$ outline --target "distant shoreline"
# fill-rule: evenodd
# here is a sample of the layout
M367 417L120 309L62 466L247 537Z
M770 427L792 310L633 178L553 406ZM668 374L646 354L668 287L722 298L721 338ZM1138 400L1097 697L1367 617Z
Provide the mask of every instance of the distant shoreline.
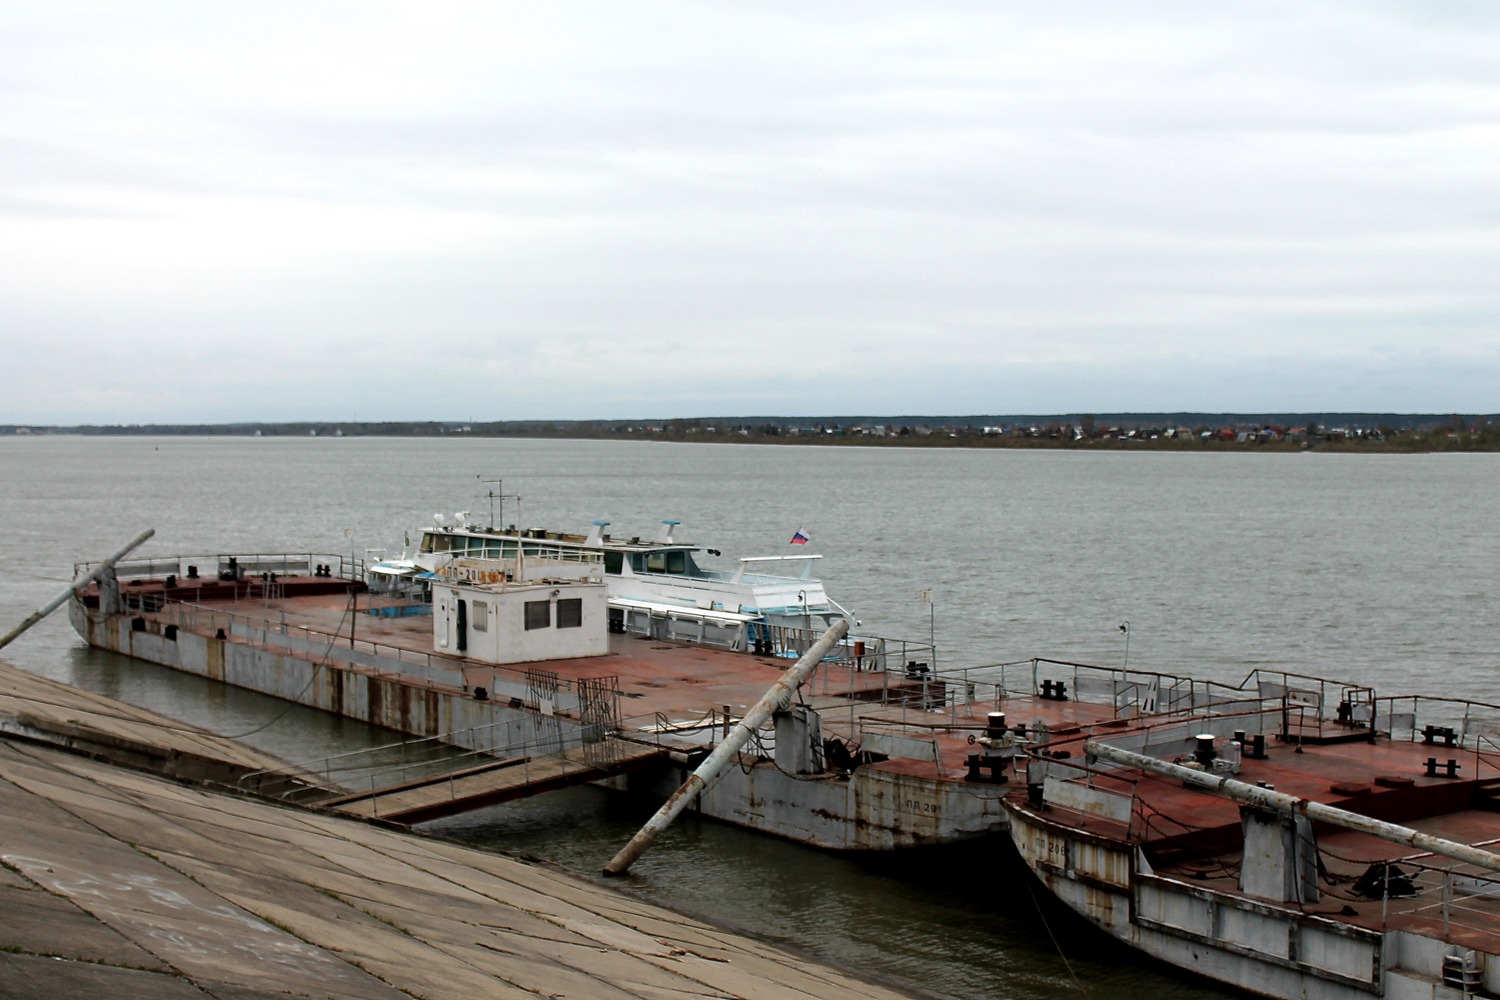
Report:
M158 425L0 426L0 436L225 437L523 438L561 440L635 440L732 444L1091 451L1436 453L1500 451L1500 416L1357 415L1361 422L1328 417L1278 423L1264 418L1178 414L1173 421L1161 415L1148 415L1075 418L733 418L645 421L380 422L304 422Z

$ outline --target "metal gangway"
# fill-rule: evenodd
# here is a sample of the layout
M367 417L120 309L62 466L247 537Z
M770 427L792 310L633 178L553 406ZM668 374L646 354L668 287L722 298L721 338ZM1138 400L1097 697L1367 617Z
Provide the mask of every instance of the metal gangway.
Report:
M239 780L243 790L309 806L406 826L612 777L648 766L668 754L665 747L599 732L565 740L560 732L518 734L516 730L535 730L534 720L521 720L467 731L355 750L283 769L254 772ZM289 775L321 780L319 787L288 787ZM463 743L480 745L481 749L461 750Z

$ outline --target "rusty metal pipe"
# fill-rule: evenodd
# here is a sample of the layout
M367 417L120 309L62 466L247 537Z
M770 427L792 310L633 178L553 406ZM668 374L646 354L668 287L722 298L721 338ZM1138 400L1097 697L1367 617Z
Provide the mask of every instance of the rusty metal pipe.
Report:
M1302 814L1313 820L1369 834L1388 841L1446 857L1493 871L1500 871L1500 855L1465 844L1437 837L1406 827L1368 817L1357 813L1190 768L1122 749L1098 741L1089 741L1084 747L1087 756L1169 777L1206 790L1219 793L1248 805L1287 815Z
M713 782L759 727L780 707L790 702L791 697L831 648L846 635L849 627L847 620L839 619L777 681L740 720L729 734L630 841L603 869L605 875L623 874L692 801Z
M147 529L127 545L109 557L94 569L74 582L40 609L34 612L9 632L0 638L0 648L4 647L55 610L76 593L95 580L107 570L112 569L115 563L154 535L154 529Z

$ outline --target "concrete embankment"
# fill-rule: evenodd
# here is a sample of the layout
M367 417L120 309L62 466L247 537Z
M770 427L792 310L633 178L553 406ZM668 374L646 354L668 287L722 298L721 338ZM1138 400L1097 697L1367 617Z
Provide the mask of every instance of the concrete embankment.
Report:
M233 786L245 775L265 770L290 775L286 762L245 745L128 704L29 673L0 660L0 735L63 747L119 764L190 781ZM277 791L296 783L296 779L282 776Z
M78 996L245 1000L264 997L383 998L566 997L575 1000L719 998L894 998L902 995L776 948L631 899L558 870L330 814L299 810L106 763L95 736L87 756L20 738L0 741L0 999ZM78 705L53 709L83 730L85 701L107 729L129 724L135 749L178 739L191 740L194 754L214 758L216 738L81 693ZM15 700L0 714L21 715ZM244 753L230 743L223 754Z

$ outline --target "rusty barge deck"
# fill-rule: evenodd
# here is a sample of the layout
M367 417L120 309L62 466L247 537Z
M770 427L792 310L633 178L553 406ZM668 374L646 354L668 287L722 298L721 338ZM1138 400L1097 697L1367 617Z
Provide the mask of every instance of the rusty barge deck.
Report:
M1500 994L1500 815L1500 707L1443 699L1379 698L1367 688L1287 674L1255 673L1238 687L1149 672L1035 660L935 674L900 654L871 661L847 655L826 660L699 799L703 814L767 833L837 850L889 850L949 842L1008 830L1023 859L1056 896L1111 934L1165 960L1265 996L1436 1000ZM434 650L432 621L361 607L360 585L321 572L207 581L148 573L121 586L112 608L91 588L69 606L74 627L97 646L451 744L497 763L470 766L476 779L549 754L589 764L587 747L636 747L641 767L602 779L621 791L664 799L790 664L786 657L627 634L610 634L603 654L502 666ZM414 817L441 806L443 781L419 780L389 791ZM506 777L461 797L451 781L446 796L475 803L515 794ZM345 797L349 811L383 814L377 796Z
M1450 699L1380 698L1355 686L1332 689L1309 677L1271 686L1259 704L1229 704L1174 720L1143 719L1122 727L1098 728L1053 745L1068 757L1039 757L1028 763L1026 791L1011 795L1012 835L1024 859L1051 890L1091 922L1155 956L1258 994L1276 997L1389 997L1404 1000L1451 1000L1500 992L1500 707Z
M503 666L433 650L433 618L370 605L359 584L318 573L218 579L156 574L120 581L118 609L103 611L98 587L83 592L69 610L76 629L93 645L456 746L489 759L537 759L601 742L645 748L639 767L607 769L598 776L613 788L664 799L750 705L783 675L791 658L629 634L609 634L607 654ZM1065 730L1115 711L1061 697L1031 695L967 674L934 675L899 649L879 663L845 654L822 662L796 699L741 752L738 762L702 796L702 813L757 830L835 850L883 850L936 844L996 833L1008 822L1001 803L1016 749L990 752L977 744L1000 709L1036 728ZM435 802L401 813L421 819L515 794L513 789L447 795L447 806Z

